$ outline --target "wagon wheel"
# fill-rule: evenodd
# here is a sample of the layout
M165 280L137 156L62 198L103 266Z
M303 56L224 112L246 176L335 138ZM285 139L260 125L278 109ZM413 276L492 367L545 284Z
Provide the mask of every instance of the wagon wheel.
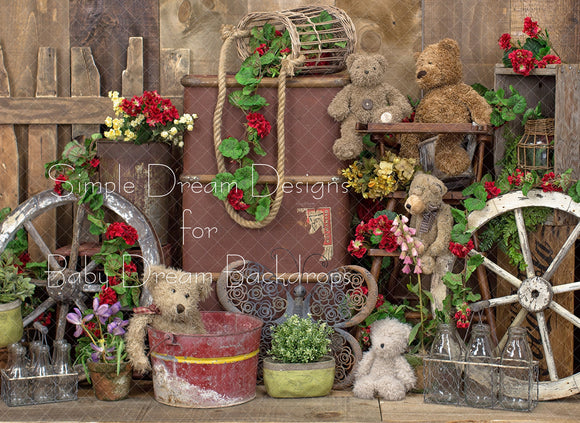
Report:
M510 326L520 326L530 312L535 315L540 334L550 380L539 382L539 400L549 400L565 397L580 392L580 373L564 376L557 373L552 344L544 311L550 309L580 329L580 318L558 303L555 295L580 290L580 281L566 284L552 286L551 282L557 269L573 246L580 233L580 204L575 202L567 195L556 192L543 192L539 190L531 190L526 197L520 192L514 192L489 200L484 209L472 212L468 217L468 227L477 230L494 218L505 213L514 213L523 257L527 266L525 279L515 276L488 258L484 258L483 264L486 268L518 289L517 294L494 298L472 304L472 309L477 312L487 307L493 307L519 303L521 308ZM536 273L532 260L522 209L526 207L544 207L567 212L577 220L576 225L545 271ZM505 344L507 337L507 330L498 346L499 352ZM479 254L474 249L470 255Z
M89 297L87 294L98 292L102 284L86 278L98 266L94 260L90 260L83 269L77 270L82 222L86 217L87 211L84 205L77 205L72 230L72 241L68 263L63 266L56 260L53 253L44 241L32 222L35 218L56 207L77 203L77 197L72 194L61 196L57 195L50 189L32 197L17 207L0 225L0 252L4 251L7 245L21 227L26 229L29 236L39 248L48 263L47 280L33 280L34 285L46 287L48 298L36 307L23 321L25 327L52 306L57 305L56 339L63 339L65 331L66 316L71 306L76 306L82 310L86 309L85 303ZM161 250L157 236L145 216L130 202L118 194L110 191L100 190L103 197L103 207L117 214L122 220L136 229L142 258L147 265L157 264L162 261ZM146 300L142 294L141 301Z

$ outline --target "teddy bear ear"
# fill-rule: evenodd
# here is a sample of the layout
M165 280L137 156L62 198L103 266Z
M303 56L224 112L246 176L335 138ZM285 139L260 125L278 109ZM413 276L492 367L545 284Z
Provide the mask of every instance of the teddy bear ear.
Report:
M199 292L199 299L202 301L208 298L212 292L212 279L211 274L202 273L196 274L197 282L197 288Z
M356 59L360 57L360 55L355 53L352 53L347 57L346 62L347 68L350 68Z
M377 61L384 71L385 70L386 70L388 64L386 59L384 55L380 54L375 54L377 55L374 55L375 60Z
M433 192L442 196L446 194L447 192L447 188L442 181L438 180L435 180L433 184L431 184L431 188L432 192Z
M413 55L415 61L417 61L419 58L421 54L421 52L415 52Z
M459 45L456 40L451 39L449 38L445 38L438 43L439 47L444 49L455 55L459 56Z

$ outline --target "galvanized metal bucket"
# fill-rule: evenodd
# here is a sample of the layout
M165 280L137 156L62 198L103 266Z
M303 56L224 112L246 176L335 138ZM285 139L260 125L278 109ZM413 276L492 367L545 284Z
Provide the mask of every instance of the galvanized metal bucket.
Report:
M148 327L153 373L153 379L155 399L161 403L172 406L194 408L215 408L236 405L252 400L256 394L257 372L262 320L239 313L219 312L202 312L202 317L207 333L198 335L173 334Z

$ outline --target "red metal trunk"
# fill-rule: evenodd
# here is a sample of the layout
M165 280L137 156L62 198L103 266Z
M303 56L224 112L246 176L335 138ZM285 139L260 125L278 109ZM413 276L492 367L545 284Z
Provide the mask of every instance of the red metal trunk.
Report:
M287 81L285 122L286 144L286 184L280 184L275 170L277 154L276 125L277 101L277 79L264 80L257 92L271 104L261 110L272 125L272 132L261 141L267 157L253 157L261 166L257 169L261 177L266 175L273 179L272 188L283 189L285 194L279 214L271 224L262 229L244 229L229 217L221 201L212 195L210 181L217 172L217 167L213 141L213 116L217 98L217 81L215 77L185 77L184 111L199 115L194 130L186 135L184 151L184 174L181 179L183 193L183 268L188 271L205 272L220 272L230 263L238 260L255 261L278 273L324 272L348 263L347 245L349 240L351 215L347 188L339 177L339 170L345 166L332 154L332 145L340 135L340 125L327 115L327 108L332 99L348 81L344 76L293 77ZM222 139L230 136L245 140L245 115L226 101L223 114ZM228 78L228 94L235 87L235 79ZM229 162L228 167L233 171L237 168Z

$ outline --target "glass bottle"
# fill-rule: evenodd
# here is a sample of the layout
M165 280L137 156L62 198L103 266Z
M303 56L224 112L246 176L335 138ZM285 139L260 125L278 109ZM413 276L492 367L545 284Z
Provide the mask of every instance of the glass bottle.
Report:
M432 402L457 404L461 396L461 381L462 365L458 362L462 361L465 355L465 346L452 324L440 323L430 351L430 358L434 360L430 363L429 382L427 387L428 397Z
M23 405L31 403L28 388L28 373L26 355L26 348L20 343L9 345L9 357L10 363L7 372L7 374L10 379L8 396L10 405Z
M76 391L76 387L77 383L74 370L72 366L70 356L71 346L66 340L59 340L54 342L54 358L53 362L54 374L59 375L56 379L56 394L55 399L61 401L74 400L77 398Z
M38 348L42 345L42 341L36 340L29 343L29 348L30 358L28 363L29 373L31 376L34 372L34 368L36 364L38 357Z
M465 400L468 405L473 407L490 408L494 406L496 401L497 371L494 361L491 343L490 328L487 324L479 323L473 325L471 338L467 349L466 358L465 380L464 387Z
M508 331L508 339L501 356L499 399L501 408L520 410L530 410L532 405L532 401L537 398L537 391L534 393L534 386L537 390L537 386L534 382L532 362L533 358L531 350L527 341L527 330L523 327L510 327Z
M54 378L47 377L54 374L53 369L50 363L50 354L49 347L44 344L37 347L37 357L33 375L35 377L33 380L33 396L35 403L42 403L51 402L55 400L54 383Z

